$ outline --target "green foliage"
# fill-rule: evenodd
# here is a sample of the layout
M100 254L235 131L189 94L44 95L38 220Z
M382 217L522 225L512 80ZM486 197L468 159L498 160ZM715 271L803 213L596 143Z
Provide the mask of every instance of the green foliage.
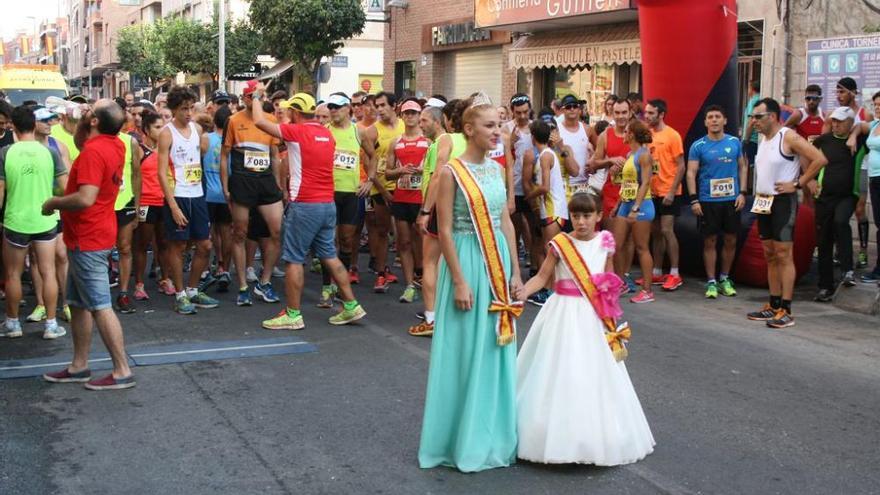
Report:
M178 71L192 74L201 73L215 73L217 69L217 40L212 36L215 32L211 26L194 20L178 17L167 20L162 23L163 39L163 49L166 62Z
M365 15L360 0L251 0L249 16L252 24L259 31L270 54L276 58L293 60L308 73L313 74L320 64L321 58L333 56L342 45L344 41L362 33L365 25Z
M233 24L227 21L226 30L226 74L228 75L247 71L256 60L256 56L261 52L263 43L258 32L245 22L240 22ZM216 21L213 30L217 32Z
M128 26L120 29L117 47L117 55L122 69L144 78L150 78L154 80L169 77L175 74L176 70L166 62L163 46L162 23Z

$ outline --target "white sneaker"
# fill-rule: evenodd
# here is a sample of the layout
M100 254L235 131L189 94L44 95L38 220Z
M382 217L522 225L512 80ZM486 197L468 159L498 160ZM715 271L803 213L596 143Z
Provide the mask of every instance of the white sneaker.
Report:
M272 273L272 277L277 278L281 278L285 277L285 272L276 266L277 267L273 267Z
M7 320L0 329L0 337L13 338L17 338L23 335L22 331L21 324L18 320Z
M248 267L246 273L246 278L247 282L251 283L255 283L259 281L259 279L253 267Z
M66 330L62 327L56 324L57 325L51 326L47 325L44 331L43 338L49 340L56 339L64 336L67 334Z

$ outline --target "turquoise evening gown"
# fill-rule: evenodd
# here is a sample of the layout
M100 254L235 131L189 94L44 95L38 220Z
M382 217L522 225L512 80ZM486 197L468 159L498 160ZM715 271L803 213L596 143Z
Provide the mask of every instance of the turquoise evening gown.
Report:
M516 394L516 342L500 347L496 342L495 330L497 315L488 313L492 293L479 243L462 191L456 187L453 211L453 239L464 276L473 293L475 306L469 311L461 311L455 307L452 275L443 260L440 264L436 304L436 323L432 344L425 407L419 453L419 463L422 468L432 468L440 465L453 467L465 473L512 465L515 461L517 449ZM503 168L488 158L483 164L466 164L483 190L489 207L507 277L511 278L511 261L507 243L500 228L500 215L507 204Z

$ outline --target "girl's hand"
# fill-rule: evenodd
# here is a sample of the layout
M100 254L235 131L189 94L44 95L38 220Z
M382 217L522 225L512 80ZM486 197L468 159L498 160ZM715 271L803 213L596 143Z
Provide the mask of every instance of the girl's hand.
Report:
M512 299L518 301L524 301L523 292L523 284L519 276L514 276L510 282L510 290Z
M463 282L454 284L454 298L456 307L460 310L465 311L472 309L474 301L473 294L470 288L466 282Z

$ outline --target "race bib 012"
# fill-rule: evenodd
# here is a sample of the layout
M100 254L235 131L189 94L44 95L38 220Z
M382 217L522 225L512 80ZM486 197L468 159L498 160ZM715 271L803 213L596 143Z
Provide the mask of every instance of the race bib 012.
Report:
M336 150L334 153L334 168L338 170L348 171L352 171L356 169L358 161L358 154L345 150Z

